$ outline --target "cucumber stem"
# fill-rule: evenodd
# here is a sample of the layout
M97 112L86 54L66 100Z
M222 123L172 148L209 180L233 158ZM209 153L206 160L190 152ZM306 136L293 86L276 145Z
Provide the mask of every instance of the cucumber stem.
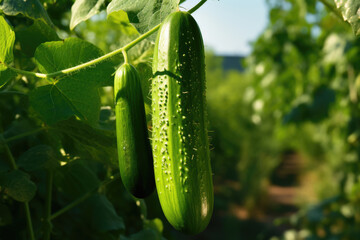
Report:
M3 63L1 63L13 71L20 74L29 76L33 76L39 78L51 78L68 74L75 72L90 66L93 65L97 64L110 58L124 51L130 50L133 47L137 44L151 35L159 29L160 25L161 24L158 24L147 32L143 34L134 40L123 47L120 48L104 55L100 57L84 63L73 67L54 72L50 73L38 73L27 71L26 71L9 66L8 66ZM194 12L204 4L207 0L201 0L201 1L187 12L192 13Z
M126 51L124 50L123 49L122 54L124 58L124 63L127 64L128 64L128 56Z

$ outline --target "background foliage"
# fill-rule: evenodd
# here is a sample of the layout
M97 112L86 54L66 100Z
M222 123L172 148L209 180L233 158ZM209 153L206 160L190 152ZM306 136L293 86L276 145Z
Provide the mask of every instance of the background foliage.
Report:
M359 21L356 14L360 7L357 1L268 0L270 24L253 44L252 53L244 60L245 72L224 71L221 58L209 52L206 57L207 73L209 132L215 188L215 207L213 219L207 230L194 239L355 239L359 236L360 212L359 155L360 118L359 113L360 60ZM45 78L18 72L12 68L41 73L52 73L84 63L123 46L158 24L171 12L176 10L180 1L131 1L37 0L19 1L1 0L0 5L0 194L0 239L31 239L32 234L38 239L83 239L193 239L173 230L163 216L155 193L145 200L134 199L125 190L121 183L117 163L112 88L113 74L122 61L121 55L68 75L60 74ZM151 123L149 88L151 77L151 60L154 34L128 51L131 64L136 66L141 74L149 127ZM295 187L300 190L294 200L286 204L273 201L271 189L280 189ZM287 168L285 175L280 172ZM32 220L29 228L29 215Z

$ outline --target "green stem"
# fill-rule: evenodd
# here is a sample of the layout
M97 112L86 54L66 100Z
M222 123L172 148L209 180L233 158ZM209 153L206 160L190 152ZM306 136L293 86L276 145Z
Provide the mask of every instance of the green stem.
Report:
M13 170L14 168L14 170L18 169L18 165L17 167L16 162L7 143L4 141L2 142L5 142L5 147L4 145L6 153L7 154L9 159L10 159L10 164ZM2 135L1 138L3 139Z
M344 21L342 14L339 12L337 8L336 8L326 0L320 0L320 2L321 2L330 10L338 17L343 21Z
M37 73L23 70L19 69L6 65L6 67L17 73L27 76L32 76L40 78L47 78L47 76L48 74L41 73Z
M35 239L32 223L30 211L29 207L29 203L27 202L24 203L25 209L27 222L29 234L30 234L30 238L31 240L35 240Z
M121 175L114 175L113 178L104 180L104 181L100 183L100 185L88 192L78 199L77 199L66 206L55 213L51 215L49 219L52 220L68 211L74 207L81 203L93 195L93 193L101 187L121 177L119 176Z
M110 58L124 51L130 50L133 47L137 44L151 35L159 29L160 25L159 23L158 25L151 29L123 47L106 54L100 57L79 65L66 69L58 71L51 73L36 73L22 70L18 69L8 66L5 66L16 72L20 74L30 76L34 76L40 78L51 78L63 75L72 73L93 65L97 64ZM194 12L204 4L207 0L201 0L199 3L188 11L189 13L193 13Z
M128 62L128 58L127 53L124 49L122 52L124 59L124 63L127 64Z
M190 14L194 12L204 4L207 0L201 0L200 2L188 11L189 14L190 12Z
M63 208L56 212L50 216L49 220L52 220L68 211L84 201L93 195L93 193L98 189L96 188L95 188L81 197L72 202Z
M48 171L47 180L47 189L45 212L45 220L47 225L46 228L44 236L44 240L49 240L51 235L51 220L50 222L51 214L51 209L52 195L53 177L53 171L51 170Z
M47 127L40 127L42 128L38 128L31 131L27 132L11 137L8 138L3 141L4 143L8 143L8 142L16 140L27 136L32 135L39 132L47 129Z
M160 24L150 30L128 44L121 48L113 51L104 55L100 57L79 65L66 69L51 73L46 74L40 73L36 73L22 70L7 66L9 68L15 72L25 75L38 77L39 78L50 78L60 76L65 74L69 74L87 67L97 64L110 58L122 52L130 49L143 40L152 34L157 31L160 26Z

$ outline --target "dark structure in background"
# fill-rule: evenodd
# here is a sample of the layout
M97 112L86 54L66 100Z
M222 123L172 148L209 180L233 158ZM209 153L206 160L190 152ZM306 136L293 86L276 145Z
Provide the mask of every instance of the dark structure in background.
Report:
M242 62L245 57L243 56L218 56L222 58L223 58L223 62L222 66L224 71L233 70L244 71L244 69L242 65Z

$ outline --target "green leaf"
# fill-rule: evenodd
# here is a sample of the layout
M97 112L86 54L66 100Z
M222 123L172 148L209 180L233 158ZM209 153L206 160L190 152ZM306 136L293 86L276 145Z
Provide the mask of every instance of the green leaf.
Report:
M48 24L52 26L53 25L46 11L39 0L3 0L4 1L0 1L0 10L2 10L3 11L5 15L16 16L14 15L22 14L27 17L33 19L33 20L40 19L44 21Z
M89 199L86 203L84 207L85 211L85 217L89 222L91 229L94 229L99 232L104 232L118 230L124 230L125 226L123 220L116 212L114 207L111 202L107 199L105 195L96 194Z
M60 40L55 30L41 20L35 20L33 24L29 27L24 27L17 29L16 33L16 37L19 41L21 46L21 50L26 54L31 57L33 56L37 47L42 43L49 41L55 41Z
M360 1L356 0L334 0L337 7L341 12L344 20L348 22L349 22L352 27L355 34L356 35L360 35Z
M55 154L53 150L50 146L46 145L38 145L34 147L33 147L28 150L22 155L19 158L17 162L18 166L22 168L27 171L31 171L38 170L42 168L52 169L57 167L59 165L56 158Z
M330 116L329 115L330 108L335 101L336 95L335 91L333 89L329 88L326 86L318 86L320 87L316 88L314 92L313 103L311 104L309 109L311 114L311 120L314 122L318 122Z
M308 101L307 102L303 101L293 108L290 113L286 114L283 119L284 124L292 122L297 123L308 121L319 122L327 118L329 114L330 108L335 101L335 91L332 89L322 85L317 87L314 92L313 100L310 104L308 97L303 99Z
M68 38L63 41L59 41L43 43L36 49L35 58L37 64L41 72L46 73L54 72L79 65L104 55L104 53L98 48L89 42L76 38ZM71 74L71 78L80 78L89 85L103 86L103 83L106 78L112 78L111 75L114 71L113 63L104 61L98 64L94 67L90 67Z
M60 191L66 194L69 198L74 199L81 197L85 194L93 190L98 187L100 182L98 178L92 169L88 167L85 161L77 160L64 166L58 171L55 172L54 179L54 183Z
M13 50L15 39L15 35L13 30L11 26L8 24L3 16L0 16L0 43L1 41L0 50L0 63L10 64L13 60ZM0 66L0 70L4 69Z
M117 10L119 11L113 11L107 15L107 20L113 23L117 24L117 28L119 28L119 31L123 32L125 35L129 36L138 35L138 32L136 28L131 24L130 23L127 13L121 10Z
M63 134L64 142L64 146L65 150L71 154L78 155L101 162L112 165L117 166L118 162L117 157L117 152L116 137L114 129L110 130L104 130L93 128L86 124L80 121L68 120L69 121L58 122L56 129Z
M127 12L129 21L137 28L140 33L144 33L163 21L170 13L175 11L178 6L179 0L151 0L147 1L139 0L113 0L107 7L107 13L109 14L115 11L121 10Z
M76 0L71 9L71 13L70 30L72 30L80 23L90 18L94 15L98 13L102 4L103 4L105 0Z
M107 17L108 22L113 23L111 24L116 24L115 28L122 33L121 38L118 42L123 46L127 44L136 38L140 35L134 26L130 24L126 12L120 10L118 11L114 11L110 13ZM150 62L150 59L153 55L153 44L149 40L145 39L131 48L128 52L128 56L132 63L132 64L136 65L142 62Z
M67 77L53 85L47 85L34 89L30 94L30 101L33 107L47 124L53 124L59 121L68 119L72 116L76 116L94 125L97 123L99 117L100 103L98 89L86 84L85 82L69 77Z
M33 107L47 124L52 124L61 120L67 119L71 116L75 116L94 125L98 123L100 108L100 100L98 88L109 82L109 78L113 78L114 67L112 63L108 61L99 64L92 68L87 68L72 74L64 76L50 85L43 86L33 90L30 95L30 100ZM48 42L40 45L35 52L35 59L40 70L45 73L49 73L72 67L99 57L103 55L103 52L95 46L85 41L74 38L69 38L64 41Z
M4 86L7 82L11 80L16 76L18 75L13 71L11 69L5 68L4 70L0 70L0 88Z
M0 180L0 184L4 187L5 191L5 193L11 197L15 200L21 202L27 202L31 200L35 195L37 187L36 186L30 179L29 175L24 172L20 170L15 170L3 175L5 176L3 176Z

